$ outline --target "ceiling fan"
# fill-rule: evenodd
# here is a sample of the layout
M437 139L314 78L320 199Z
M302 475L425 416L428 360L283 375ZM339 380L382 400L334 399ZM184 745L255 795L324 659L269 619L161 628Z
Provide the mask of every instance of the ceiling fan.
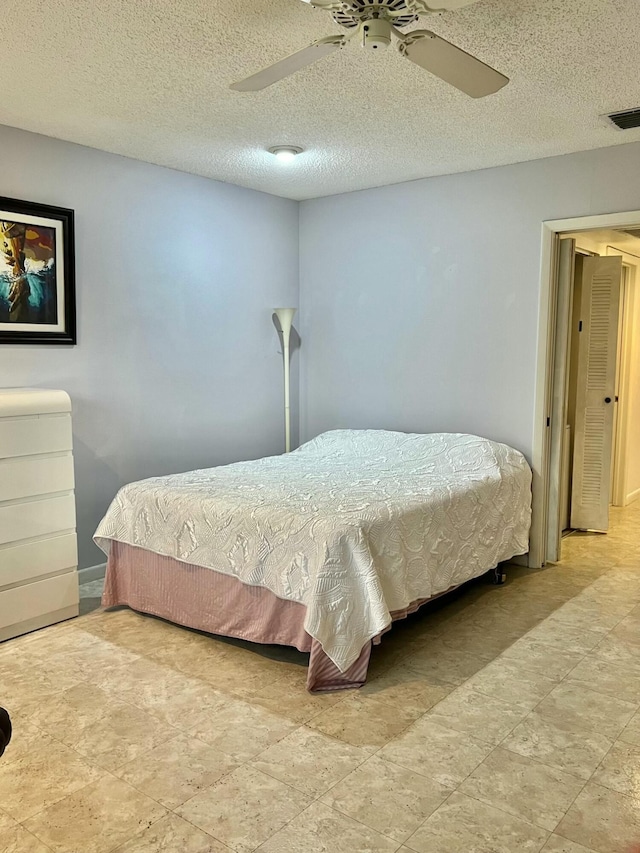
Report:
M417 22L420 15L441 11L452 11L475 3L479 0L302 0L311 6L331 12L335 22L349 33L325 37L239 82L232 84L231 89L242 92L259 91L342 48L351 40L358 38L364 48L379 51L389 46L395 37L401 55L473 98L479 98L496 92L509 82L508 78L465 51L428 30L412 30L404 34L401 29Z

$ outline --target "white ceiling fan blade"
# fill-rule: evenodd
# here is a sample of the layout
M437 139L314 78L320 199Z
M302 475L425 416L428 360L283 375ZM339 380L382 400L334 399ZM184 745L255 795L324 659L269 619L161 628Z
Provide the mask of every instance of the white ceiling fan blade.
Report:
M411 32L399 42L398 48L405 57L446 82L474 98L480 98L496 92L509 82L508 78L465 51L433 33L426 30L416 30Z
M426 14L439 11L454 11L478 2L478 0L413 0L412 6L422 13Z
M239 82L232 84L230 88L236 91L245 92L259 91L277 82L343 47L348 39L344 36L331 36L319 40L305 48L287 57Z
M342 11L344 8L344 2L341 0L302 0L306 3L320 9L332 11ZM472 1L476 3L476 0Z

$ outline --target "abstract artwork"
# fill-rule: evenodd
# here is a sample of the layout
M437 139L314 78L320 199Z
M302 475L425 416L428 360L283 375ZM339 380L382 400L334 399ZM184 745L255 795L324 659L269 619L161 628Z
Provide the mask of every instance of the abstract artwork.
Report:
M74 215L72 210L0 197L0 343L41 344L76 344L75 311L74 239Z

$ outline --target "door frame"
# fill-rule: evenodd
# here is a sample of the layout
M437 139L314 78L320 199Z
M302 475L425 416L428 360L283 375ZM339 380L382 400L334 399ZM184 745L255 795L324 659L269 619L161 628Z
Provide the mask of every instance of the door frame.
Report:
M532 515L528 564L531 568L539 568L546 562L547 546L550 525L549 512L549 489L551 474L552 439L551 420L559 415L553 402L562 396L555 392L561 382L563 388L566 382L566 370L556 371L556 322L558 307L558 263L560 235L565 232L586 231L607 228L640 228L640 210L625 212L546 221L542 223L542 240L537 357L532 458L533 477L532 488ZM561 448L554 447L553 457L558 461L562 459ZM562 437L562 430L555 430L555 440ZM559 518L553 522L559 525Z
M621 319L619 337L619 374L618 378L619 400L617 413L616 430L614 437L614 455L612 463L613 484L612 493L613 505L623 507L627 505L627 451L629 424L629 390L631 367L633 324L638 273L640 266L640 258L608 243L607 254L620 254L623 259L623 277L621 295Z

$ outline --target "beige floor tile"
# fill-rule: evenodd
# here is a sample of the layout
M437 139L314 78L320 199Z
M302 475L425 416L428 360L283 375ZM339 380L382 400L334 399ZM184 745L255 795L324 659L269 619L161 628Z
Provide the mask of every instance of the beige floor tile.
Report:
M82 632L83 642L77 641L54 653L48 653L43 659L44 663L54 671L63 670L73 675L79 680L91 681L98 676L102 678L109 671L134 663L139 659L139 655L121 647L116 643L89 635Z
M241 767L211 787L192 798L177 809L179 815L233 849L242 853L248 853L264 842L307 807L309 800L306 796L269 776L249 767Z
M318 797L350 773L368 758L369 753L365 750L333 739L306 727L302 727L257 756L251 763L253 767L273 777L310 796Z
M50 744L54 741L19 713L11 715L11 720L13 732L12 739L0 761L0 769L12 762L32 758L43 745ZM0 695L2 690L2 684L0 680ZM0 808L2 799L0 794Z
M614 740L630 720L638 706L566 681L556 687L538 706L536 710L543 715L562 720L571 725L603 734Z
M359 691L359 696L369 696L410 711L423 712L428 710L444 698L453 689L453 685L433 685L425 674L407 665L400 665L392 668L380 676L367 682Z
M542 849L542 853L594 853L594 851L576 843L555 834L551 834L547 843Z
M403 664L413 651L422 642L420 638L415 638L405 632L396 634L392 632L385 634L380 645L373 645L368 670L368 678L374 678L392 668Z
M459 731L491 744L498 744L528 713L517 706L472 690L465 685L452 693L428 713L429 719L445 727Z
M626 795L640 797L640 746L617 741L604 758L593 776L593 782Z
M374 752L403 731L417 719L419 713L391 705L376 698L355 695L313 718L308 725L315 729L345 742Z
M529 632L528 636L530 640L538 642L570 652L586 654L591 651L603 640L602 633L580 628L555 620L545 620Z
M511 662L503 657L487 666L470 679L465 686L484 694L504 701L528 711L535 707L556 686L556 682L540 674L531 673L522 669L517 662Z
M119 768L115 773L118 777L167 808L174 809L202 790L207 788L239 766L237 761L197 739L185 735L181 735L167 743L157 747L141 757Z
M557 624L564 627L570 627L580 631L586 631L598 633L603 637L624 617L617 608L604 609L584 598L578 601L573 599L563 605L551 614L547 620L547 625Z
M626 853L640 838L640 802L637 796L629 797L591 782L587 784L556 829L556 833L600 853Z
M5 853L50 853L50 849L43 844L34 836L18 823L7 816L0 814L0 849Z
M522 819L456 792L407 840L407 848L422 853L490 853L538 853L549 835L546 831Z
M43 659L64 652L74 652L84 648L88 648L95 644L96 639L91 633L84 630L84 625L78 618L27 635L18 639L20 643L24 642L24 649L28 648L31 655L35 658Z
M461 792L515 815L545 829L552 831L556 826L584 785L584 781L567 773L547 766L526 757L498 748L459 786Z
M256 692L267 688L292 670L298 670L303 682L306 676L305 669L271 659L257 651L255 645L251 648L240 648L210 639L209 646L192 649L190 654L179 656L174 665L176 670L189 677L199 679L225 695L251 696Z
M402 734L387 744L377 755L381 758L433 779L453 790L462 781L480 764L493 748L491 744L478 740L460 732L440 725L427 716L420 719Z
M619 736L620 740L622 741L640 746L640 711L638 711L631 719Z
M533 639L527 634L509 647L498 660L506 659L516 661L523 671L539 674L556 681L562 680L584 657L583 652L570 652Z
M229 853L230 849L209 835L173 814L171 814L154 823L150 827L134 838L117 848L113 853Z
M209 686L198 680L189 678L153 661L141 658L134 663L105 672L102 677L96 676L95 682L109 693L145 711L163 722L186 731L193 727L203 714L218 707L228 700Z
M277 742L298 728L297 724L241 700L228 698L216 708L201 714L189 733L241 762L248 761L272 744Z
M536 760L574 775L585 780L589 779L600 762L612 745L612 741L598 732L574 727L573 723L554 717L547 717L533 712L504 740L501 746L511 751Z
M258 848L259 853L357 853L395 853L398 846L396 842L318 802L316 802Z
M632 643L612 633L605 637L599 645L594 650L594 654L604 660L619 666L625 666L636 671L640 677L640 656L637 643Z
M45 704L56 697L61 689L71 687L79 683L79 678L64 672L60 678L57 673L44 667L39 661L26 662L20 655L17 659L12 659L10 665L5 662L4 671L0 673L0 683L2 687L2 702L12 715L19 712L24 716L28 716L32 709Z
M125 608L118 610L100 611L82 620L83 629L94 636L118 645L118 647L131 653L149 657L158 655L162 649L169 647L177 637L182 644L192 632L154 617L141 614Z
M51 626L44 630L37 631L0 643L0 666L4 660L13 659L27 653L33 656L35 647L42 648L54 641L60 636L79 631L76 619Z
M551 835L544 848L547 853L592 853L625 852L617 826L629 823L640 748L640 545L640 503L635 513L613 508L609 536L573 536L563 542L563 562L537 572L514 567L504 588L475 583L395 628L373 652L368 684L360 691L315 696L306 692L302 657L213 638L126 609L95 613L0 645L0 698L13 714L15 737L0 764L0 804L26 811L28 825L51 813L56 840L50 847L8 816L0 817L0 850L12 853L100 853L120 844L122 853L226 853L233 847L160 808L148 818L151 799L173 806L202 798L238 772L257 773L271 793L261 798L278 809L295 797L342 795L350 811L363 810L367 820L385 821L385 809L372 806L382 789L377 777L355 788L373 751L381 750L368 765L450 787L477 779L492 792L492 803L469 799L457 790L404 844L317 802L262 843L268 853L384 851L500 853L505 844L534 853L547 830L532 826L529 818L508 814L508 804L521 795L501 792L522 789L526 804L542 802L543 815L559 779L546 774L573 773L581 784L623 725L624 729L586 788L601 791L602 803L583 807L589 823L583 836ZM123 759L128 763L115 771L144 790L121 808L109 785L124 785L93 766L94 760L109 768ZM539 686L565 679L526 718ZM415 819L411 795L388 820ZM104 826L122 811L124 824L114 844ZM518 766L515 771L504 757L494 775L481 771L505 751ZM604 822L603 840L591 830ZM207 744L189 734L197 726ZM237 762L249 759L255 767L237 768ZM252 797L260 799L259 785L252 785ZM486 754L506 736L497 753Z
M99 779L104 773L89 765L79 754L60 743L43 734L41 738L29 755L19 760L5 762L0 760L0 800L2 809L15 819L21 822L51 805L71 793ZM10 753L12 743L7 750L7 757Z
M487 661L486 657L451 648L438 639L424 644L420 644L414 648L404 662L414 670L419 672L427 678L427 683L434 686L460 685L486 665Z
M413 772L373 756L320 798L323 803L381 833L399 842L405 841L418 827L431 814L441 805L452 790L432 779L428 779Z
M610 570L604 576L597 579L579 595L584 602L589 602L594 606L602 606L611 612L616 611L621 613L621 619L628 615L633 615L633 609L636 605L635 597L629 595L629 584L620 582L613 584L607 579L614 573Z
M206 660L213 666L225 656L227 645L221 638L180 627L174 626L175 630L170 633L165 633L158 639L162 642L156 642L154 648L149 650L147 655L158 662L179 670L186 657L201 661ZM164 625L169 623L160 623Z
M89 684L83 683L63 692L57 697L32 712L30 719L44 731L71 747L92 763L107 770L112 770L140 756L160 743L165 743L178 735L178 730L163 723L154 717L134 706L114 698L101 689Z
M160 805L114 777L108 775L100 780L68 796L26 821L25 826L56 853L107 853L165 815L166 811Z
M610 631L629 615L634 606L634 602L627 597L612 599L605 595L601 597L594 595L594 584L596 594L601 583L601 578L595 579L592 583L564 605L561 609L570 616L584 614L591 620L591 624L584 624L588 628L600 628L606 631ZM626 577L621 583L621 588L630 586ZM613 577L616 570L608 572L604 577Z
M636 704L640 704L640 672L625 665L618 665L609 660L590 654L568 674L566 681L577 684L597 692L603 693ZM638 647L638 653L640 658L640 647Z
M346 691L339 691L321 694L312 694L306 688L306 670L302 670L287 674L258 690L250 696L251 703L292 722L302 725L323 711L344 700Z
M501 621L493 618L487 625L472 621L466 621L442 633L434 645L446 647L458 652L472 655L488 662L500 654L528 630L528 626L519 629L516 625L512 626L507 618Z
M616 576L616 570L608 569L603 576L593 578L591 583L580 592L570 602L583 609L591 611L598 615L604 614L618 619L617 623L632 613L636 603L627 596L618 594L619 590L623 585L628 588L629 583L625 580L621 584L619 579L615 586L615 593L612 598L610 591L602 590L602 579Z
M632 613L620 621L614 628L612 632L613 635L631 645L640 645L640 615Z

